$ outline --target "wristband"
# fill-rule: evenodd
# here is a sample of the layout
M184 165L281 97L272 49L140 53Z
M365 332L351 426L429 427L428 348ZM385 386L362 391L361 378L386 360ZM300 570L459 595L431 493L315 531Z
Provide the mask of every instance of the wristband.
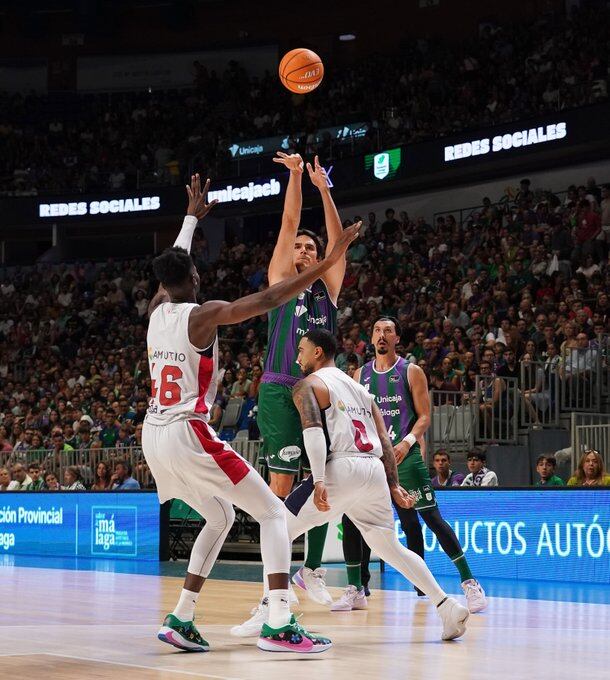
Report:
M409 444L409 448L410 448L417 442L417 438L416 437L413 433L409 433L403 440Z

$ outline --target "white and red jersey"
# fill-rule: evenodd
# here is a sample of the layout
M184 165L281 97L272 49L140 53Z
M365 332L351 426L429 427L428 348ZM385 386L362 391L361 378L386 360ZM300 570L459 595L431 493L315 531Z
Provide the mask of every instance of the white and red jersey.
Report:
M331 461L334 454L357 456L369 456L381 458L383 454L381 442L378 435L373 413L374 396L337 367L320 368L312 374L321 379L329 391L330 405L323 413L327 435L330 443L329 449Z
M148 357L151 377L151 395L146 421L160 426L181 418L209 420L209 412L215 400L217 388L218 354L218 338L207 348L199 349L191 344L188 334L188 322L191 311L199 305L192 303L168 303L160 304L151 314L147 336Z

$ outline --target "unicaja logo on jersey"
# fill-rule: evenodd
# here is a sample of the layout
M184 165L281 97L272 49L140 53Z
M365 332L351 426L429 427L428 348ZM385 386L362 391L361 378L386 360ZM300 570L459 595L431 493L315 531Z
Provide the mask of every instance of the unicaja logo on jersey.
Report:
M295 311L294 315L297 317L300 317L307 313L308 311L307 307L303 305L298 305L295 307Z
M337 404L337 407L343 412L347 411L346 410L346 407L344 402L340 400L339 400Z

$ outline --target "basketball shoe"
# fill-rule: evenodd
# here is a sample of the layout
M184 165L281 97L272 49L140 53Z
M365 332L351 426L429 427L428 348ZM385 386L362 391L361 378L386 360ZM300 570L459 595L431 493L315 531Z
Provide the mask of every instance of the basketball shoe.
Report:
M355 610L360 610L367 609L368 605L365 593L364 588L359 590L353 585L348 585L340 598L331 605L331 611L340 612Z
M209 643L202 638L193 621L184 622L180 620L172 614L168 614L165 619L157 635L158 639L180 649L191 652L204 652L209 651Z
M461 636L466 632L466 622L470 615L468 610L453 598L448 597L436 608L443 623L442 640L452 640Z
M324 577L326 573L326 569L320 568L313 570L307 567L303 566L296 572L292 578L292 582L301 589L306 591L310 600L328 607L332 604L332 598L327 589Z
M333 645L329 639L311 634L298 623L294 615L292 615L289 624L278 628L272 628L266 623L263 625L257 645L260 650L274 652L313 653L318 653L326 651Z
M487 606L487 602L484 591L480 584L474 579L465 580L461 585L464 592L468 609L470 613L474 613L482 611Z
M251 617L242 624L234 626L230 629L230 635L238 637L250 637L259 635L264 624L268 623L269 615L269 610L268 599L264 598L259 604L259 605L251 610Z

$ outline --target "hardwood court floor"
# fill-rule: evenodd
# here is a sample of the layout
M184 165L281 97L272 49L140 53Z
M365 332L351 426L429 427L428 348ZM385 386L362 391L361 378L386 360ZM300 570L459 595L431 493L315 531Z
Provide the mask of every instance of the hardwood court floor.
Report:
M440 626L435 612L429 603L417 600L411 591L375 591L368 611L334 614L302 598L296 611L302 611L304 624L333 638L334 648L325 654L299 657L264 653L255 648L255 639L239 640L228 635L229 626L244 619L259 595L259 584L234 581L209 580L198 608L198 623L214 650L206 654L184 654L156 640L155 633L165 613L172 609L182 581L174 577L53 569L0 567L0 678L26 680L66 680L128 678L135 680L232 679L297 680L372 679L411 680L512 678L584 678L592 680L610 677L606 658L610 635L610 605L492 597L487 613L471 617L468 632L462 640L452 643L439 642Z

